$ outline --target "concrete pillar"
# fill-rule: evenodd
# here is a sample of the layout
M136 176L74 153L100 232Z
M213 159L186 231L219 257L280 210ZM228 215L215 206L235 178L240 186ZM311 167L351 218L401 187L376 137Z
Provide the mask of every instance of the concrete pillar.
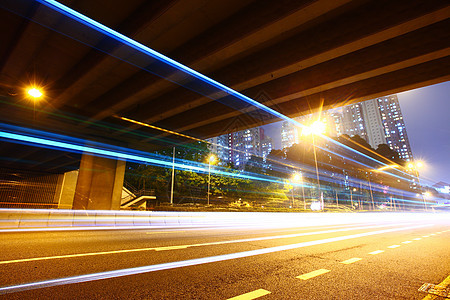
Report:
M58 201L57 201L59 209L72 209L77 181L78 175L78 170L68 172L61 174L58 180L58 188L56 193L56 197L58 197Z
M125 169L125 161L93 156L84 152L82 156L75 192L73 205L73 209L100 210L118 210L120 207L121 196Z

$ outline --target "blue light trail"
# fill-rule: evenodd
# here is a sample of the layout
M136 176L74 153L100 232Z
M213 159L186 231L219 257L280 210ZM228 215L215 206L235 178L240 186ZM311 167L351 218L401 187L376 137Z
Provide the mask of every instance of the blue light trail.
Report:
M226 86L168 57L132 39L96 21L54 0L35 0L38 2L75 20L128 46L170 66L175 68L216 88L247 103L265 111L276 117L289 122L301 128L306 126L285 115ZM367 158L383 166L388 165L358 151L324 135L318 135L326 140Z
M174 164L168 157L146 153L124 148L117 147L99 143L95 143L95 147L83 145L83 140L76 139L59 135L49 134L52 136L56 136L61 140L55 140L47 138L27 135L4 131L0 131L0 139L5 139L9 141L41 146L48 148L60 150L67 150L79 153L89 153L109 158L126 160L139 163L150 164L158 166L172 168L172 166L179 170L193 171L203 173L208 173L208 164L194 162L177 159ZM249 179L284 184L285 182L276 178L243 172L236 173L224 171L219 168L213 168L210 172L215 174L244 179ZM5 127L16 131L28 129L2 124L0 124L0 127ZM84 141L84 144L89 144L89 141ZM35 130L30 130L34 133L38 132Z

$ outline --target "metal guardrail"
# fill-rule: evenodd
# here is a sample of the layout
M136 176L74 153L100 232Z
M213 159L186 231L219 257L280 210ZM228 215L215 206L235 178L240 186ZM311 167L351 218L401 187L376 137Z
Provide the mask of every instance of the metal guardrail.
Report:
M131 194L121 199L121 208L124 208L129 207L135 205L140 205L144 201L156 199L155 190L153 189L148 189L144 188L139 190L134 187L130 184L128 182L124 181L124 186Z

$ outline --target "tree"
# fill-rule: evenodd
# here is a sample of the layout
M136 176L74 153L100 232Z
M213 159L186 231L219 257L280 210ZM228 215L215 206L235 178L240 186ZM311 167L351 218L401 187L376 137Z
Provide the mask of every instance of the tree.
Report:
M394 162L399 164L404 165L404 161L402 160L401 159L398 153L390 148L387 144L379 144L376 150L377 153L386 158L393 161Z

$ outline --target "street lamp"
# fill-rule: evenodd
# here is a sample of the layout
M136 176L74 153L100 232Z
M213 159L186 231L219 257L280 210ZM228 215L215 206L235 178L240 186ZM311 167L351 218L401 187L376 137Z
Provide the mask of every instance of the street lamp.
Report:
M175 167L175 147L173 147L173 157L172 168L171 185L171 191L170 204L173 205L173 199L174 187L174 183Z
M208 158L209 169L208 174L208 185L207 200L208 207L210 203L210 183L211 175L210 177L211 164L213 164L216 160L216 159L215 155L211 154Z
M42 97L43 93L39 88L33 87L29 87L31 88L27 89L27 93L28 95L36 100L41 97Z
M420 185L420 180L419 176L418 169L423 167L424 166L423 162L419 161L415 161L417 162L412 162L408 163L407 168L409 170L412 172L414 172L415 177L416 176L418 184L420 189L425 210L426 212L427 210L427 206L426 204L424 195L421 184Z
M315 135L321 135L325 132L326 128L326 124L322 121L318 119L309 126L304 126L302 129L302 135L311 135L313 144L313 148L315 163L317 181L318 191L318 196L320 197L321 201L322 211L324 208L324 203L323 196L321 196L320 180L319 176L317 158L315 143Z
M303 177L301 172L299 173L294 173L294 175L292 177L292 181L298 183L296 182L300 182L301 183L302 191L302 195L304 207L304 210L306 210L306 200L304 194L304 190Z

